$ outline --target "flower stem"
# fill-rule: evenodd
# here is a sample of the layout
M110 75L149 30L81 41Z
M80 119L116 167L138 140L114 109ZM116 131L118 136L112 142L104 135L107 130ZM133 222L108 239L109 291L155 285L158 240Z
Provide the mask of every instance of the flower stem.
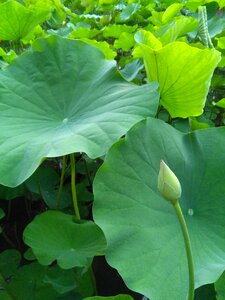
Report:
M57 210L60 209L60 205L61 197L63 186L65 173L66 167L66 157L64 154L62 161L62 167L60 181L59 190L57 196L56 204L56 208Z
M77 199L76 188L76 183L75 179L76 179L75 161L74 154L70 154L71 170L71 184L72 196L74 209L75 213L75 217L79 220L81 219L80 216L78 205Z
M93 266L90 266L90 274L93 288L94 292L94 295L97 296L98 294L96 282L95 275L93 270Z
M194 298L194 271L193 258L192 254L191 243L187 227L182 211L178 200L173 205L175 209L179 221L183 236L186 250L187 259L188 263L189 275L189 291L187 300L193 300Z

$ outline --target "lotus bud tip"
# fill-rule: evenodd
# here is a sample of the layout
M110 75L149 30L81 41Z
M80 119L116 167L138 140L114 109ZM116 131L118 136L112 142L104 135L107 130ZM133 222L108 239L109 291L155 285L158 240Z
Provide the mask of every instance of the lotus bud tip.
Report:
M174 204L178 201L181 196L181 192L182 192L180 183L177 177L176 176L163 160L161 160L160 163L160 168L158 178L158 189L160 193L165 199L173 204Z

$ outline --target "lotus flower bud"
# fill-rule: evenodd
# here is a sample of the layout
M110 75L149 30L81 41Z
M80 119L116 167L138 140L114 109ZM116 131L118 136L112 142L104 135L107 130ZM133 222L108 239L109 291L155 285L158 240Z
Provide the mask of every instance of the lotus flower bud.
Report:
M161 160L160 163L160 169L158 177L158 189L160 193L166 200L172 202L170 203L175 204L181 196L181 192L182 192L180 183L177 177L176 176L163 160Z

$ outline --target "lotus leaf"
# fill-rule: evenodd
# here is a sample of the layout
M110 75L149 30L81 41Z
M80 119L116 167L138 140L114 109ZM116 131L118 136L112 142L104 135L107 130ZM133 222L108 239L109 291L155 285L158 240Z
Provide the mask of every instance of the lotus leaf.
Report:
M115 61L107 61L100 50L81 41L66 39L55 36L51 36L45 39L40 39L34 42L31 50L23 54L15 60L13 64L0 71L0 153L2 158L0 164L0 183L4 185L15 186L27 179L37 168L44 157L54 157L76 152L86 152L92 159L105 154L108 148L125 133L133 124L150 115L155 115L158 105L158 92L156 83L140 86L129 83L124 80L117 70Z
M157 190L157 182L160 160L164 160L176 175L181 183L182 191L180 202L188 227L192 244L195 269L195 287L216 281L225 268L225 220L224 216L225 206L224 196L225 192L225 168L224 141L225 127L204 129L185 134L160 120L148 118L134 126L128 133L125 139L116 143L110 150L104 163L97 173L94 183L94 219L103 231L106 237L108 246L106 256L110 265L117 269L129 288L146 296L153 300L186 299L188 288L188 275L187 262L183 238L177 217L171 204L164 200Z
M150 32L144 31L140 31L135 36L136 41L139 45L138 47L144 60L148 81L158 81L160 88L160 102L169 112L173 118L178 117L185 118L191 116L197 116L202 114L209 88L211 79L213 72L220 60L221 55L216 49L201 49L195 48L183 42L173 42L161 48L160 43Z

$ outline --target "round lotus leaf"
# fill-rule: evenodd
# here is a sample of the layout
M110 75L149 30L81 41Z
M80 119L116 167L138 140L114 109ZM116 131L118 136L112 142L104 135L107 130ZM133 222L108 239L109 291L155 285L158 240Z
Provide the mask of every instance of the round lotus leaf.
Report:
M186 299L188 291L188 271L186 255L183 238L177 217L173 206L160 195L157 189L157 184L160 160L164 160L181 182L182 192L180 202L190 235L192 245L195 270L195 287L216 281L225 268L225 203L224 199L225 191L225 166L224 144L225 128L210 128L187 133L182 133L171 126L157 119L149 118L135 125L128 133L126 138L116 143L109 151L104 163L97 173L94 183L94 219L103 231L106 237L108 246L106 256L110 265L117 269L129 288L146 296L153 300Z
M81 41L66 39L55 36L51 36L45 39L39 39L33 43L32 49L18 57L13 64L0 71L0 153L2 158L0 164L0 183L4 185L15 186L27 179L36 169L44 157L55 157L75 152L84 152L93 159L105 154L109 147L123 135L133 125L145 117L155 115L157 109L159 96L156 83L138 86L124 80L117 70L115 61L106 60L100 50Z
M64 269L69 269L75 267L89 267L94 256L104 254L106 246L106 242L103 234L100 228L96 224L91 221L87 221L75 222L73 216L57 211L47 211L37 216L26 228L24 232L24 240L26 244L30 246L39 263L43 265L48 265L56 260L59 266Z

